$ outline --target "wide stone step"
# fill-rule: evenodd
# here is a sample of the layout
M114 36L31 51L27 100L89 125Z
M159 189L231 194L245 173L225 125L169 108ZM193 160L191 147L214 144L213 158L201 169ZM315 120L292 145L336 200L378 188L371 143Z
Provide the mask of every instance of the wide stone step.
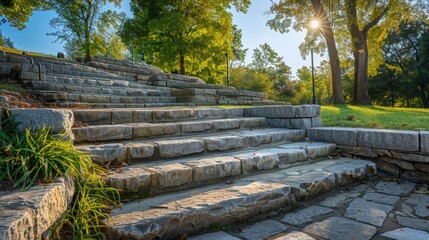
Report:
M116 140L145 139L167 136L175 136L188 135L200 133L208 133L231 130L240 129L261 128L266 126L266 122L265 118L236 118L232 119L213 119L194 121L190 121L170 123L134 123L111 125L102 125L73 128L72 130L75 136L75 142L98 142Z
M305 136L305 130L274 129L260 129L256 130L251 130L231 131L209 134L202 134L180 137L176 137L173 139L167 139L163 138L151 140L129 141L114 143L76 146L78 150L86 152L93 156L93 161L100 163L105 163L110 162L116 164L120 164L125 161L129 163L140 161L155 160L180 157L198 153L226 151L256 147L265 144L277 143L295 141L302 141Z
M75 102L98 103L133 103L175 103L175 97L151 96L139 96L135 97L131 96L123 96L103 94L93 94L73 93L51 92L41 91L37 91L35 94L42 98L46 101L50 102L61 101Z
M74 85L66 83L53 83L45 81L33 81L32 86L34 90L38 90L51 91L73 93L71 92L78 93L82 93L105 94L113 95L132 96L170 96L170 91L166 91L154 90L142 88L137 88L109 86L84 86Z
M139 109L144 108L148 108L171 107L185 107L196 106L195 104L189 103L144 103L146 104L140 103L98 103L76 102L69 102L66 101L62 102L53 102L45 103L45 105L56 107L67 108L80 108L85 109L89 108L100 109L106 108L109 109L124 109L129 108L127 109L134 108Z
M302 143L296 144L283 144L275 146L266 146L245 151L217 154L213 154L202 157L185 158L174 160L154 161L122 168L117 172L113 172L108 178L109 185L121 190L128 196L131 192L134 197L138 196L151 195L161 192L174 191L208 184L225 180L229 178L277 168L284 168L293 163L301 163L306 161L328 156L335 148L335 144L321 143ZM199 151L204 151L204 147L189 147L187 151L193 150L196 154ZM166 152L168 154L177 149L168 148Z
M82 123L91 125L106 124L129 123L134 123L145 122L150 123L169 122L189 120L201 120L212 119L235 118L243 117L243 108L203 108L159 108L155 110L149 109L125 109L121 110L113 109L97 109L73 110L75 121Z
M95 77L73 76L57 74L50 74L46 76L46 82L50 82L70 84L74 85L87 86L106 86L127 87L140 89L142 88L147 89L160 90L164 90L169 91L172 89L165 87L160 87L148 85L148 83L144 81L137 81L134 79L128 79L120 80L108 78Z
M339 186L345 185L355 181L367 179L368 175L374 174L376 170L375 164L369 161L350 159L340 159L322 161L272 172L259 174L232 183L220 184L156 196L151 198L124 204L121 208L115 209L111 214L111 219L106 221L109 226L110 239L171 239L185 234L189 234L206 229L216 224L224 225L254 217L259 214L267 213L273 210L282 209L288 210L296 206L296 201L302 201L331 190Z

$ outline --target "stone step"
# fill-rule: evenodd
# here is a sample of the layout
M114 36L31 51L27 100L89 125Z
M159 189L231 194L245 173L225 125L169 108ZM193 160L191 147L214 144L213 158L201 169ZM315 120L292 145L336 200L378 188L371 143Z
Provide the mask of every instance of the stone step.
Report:
M35 90L40 90L60 92L75 93L82 93L105 94L113 95L132 96L171 96L170 91L164 91L156 90L141 88L135 89L137 88L124 87L108 86L84 86L74 85L66 83L53 83L45 81L32 81L32 88Z
M48 102L64 101L71 102L101 103L175 103L175 97L153 96L125 96L105 94L96 94L74 93L69 93L46 91L36 91L35 94L39 97Z
M82 127L72 128L75 138L75 142L99 142L117 140L144 139L171 136L175 136L188 135L200 133L207 133L239 129L262 128L266 126L266 118L235 118L231 119L213 119L194 121L189 121L169 123L128 123L112 125L102 125Z
M169 122L189 120L223 119L224 118L236 118L243 117L244 113L243 108L218 108L214 107L210 108L198 107L200 108L159 108L154 110L150 109L125 109L121 110L113 109L97 109L73 110L75 121L82 123L91 125L104 124L130 123L137 122L157 123L162 122Z
M171 107L185 107L196 106L195 104L191 103L144 103L146 104L140 103L97 103L77 102L73 102L64 101L60 102L55 102L45 103L45 105L54 107L69 108L80 108L85 109L89 108L100 109L104 108L109 109L118 109L135 108L139 109L144 108L148 108Z
M154 161L121 168L119 171L113 172L109 175L107 180L109 185L118 189L126 196L144 196L157 194L161 192L167 192L181 190L214 183L229 179L232 181L234 177L256 173L265 170L290 167L291 163L300 164L329 155L335 148L335 144L321 143L311 143L301 142L293 144L282 144L275 146L265 146L244 151L239 151L227 153L206 155L202 157L183 158L175 160ZM196 153L204 151L203 140L198 147L196 140L194 146L186 148L181 147L175 148L173 141L172 145L163 146L161 141L159 148L162 153L166 153L165 159L184 149L190 153ZM163 147L168 149L162 152ZM254 143L254 147L260 146Z
M160 195L142 200L130 202L115 210L111 214L111 219L105 221L109 227L110 239L172 239L186 234L190 234L207 229L216 224L224 225L255 217L257 215L280 209L289 210L296 206L298 201L303 201L341 186L360 180L366 180L368 176L376 172L376 165L370 161L341 158L343 159L320 161L305 165L263 173L238 180L232 183L220 184L177 192Z
M160 87L148 85L146 81L137 81L133 79L117 80L109 78L92 77L76 76L65 75L57 74L50 74L46 76L46 81L49 82L63 83L84 86L82 85L95 86L108 86L127 87L140 89L142 88L146 89L161 90L169 91L172 89L165 87Z
M83 145L75 147L79 150L88 153L92 156L93 161L104 164L109 162L115 164L120 164L124 162L130 163L140 161L167 159L175 158L194 154L219 152L256 147L265 144L277 144L282 142L301 141L305 138L305 130L273 129L266 129L231 131L209 134L201 134L170 139L163 138L159 139L135 141L127 141L118 143L114 143L91 145ZM301 145L296 148L301 148ZM272 150L275 154L275 149Z

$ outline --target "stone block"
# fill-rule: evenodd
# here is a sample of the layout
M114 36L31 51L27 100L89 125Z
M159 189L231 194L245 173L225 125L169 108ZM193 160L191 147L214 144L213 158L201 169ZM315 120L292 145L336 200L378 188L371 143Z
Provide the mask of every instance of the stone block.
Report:
M179 163L170 164L151 167L147 169L155 173L155 180L157 188L164 188L178 186L192 182L193 178L193 172L192 168L183 165Z
M240 160L230 157L216 157L214 158L206 159L195 161L188 162L185 164L193 169L194 179L197 182L213 179L217 179L230 176L241 175L241 164Z
M293 225L298 226L306 223L310 223L314 220L313 219L326 214L333 212L333 210L329 208L318 206L311 206L292 213L287 214L281 221Z
M312 127L322 127L323 123L321 118L319 117L313 117L312 119L311 117L312 123Z
M358 198L351 202L349 206L346 210L345 217L352 218L358 220L358 221L368 223L382 228L384 222L388 215L393 209L393 206L368 201L364 199Z
M71 129L74 122L74 116L71 110L53 109L19 109L10 109L11 115L15 117L16 122L21 123L18 127L18 131L22 133L27 129L29 129L33 132L39 131L43 126L51 127L50 133L53 134L65 133L71 136Z
M408 181L420 183L429 183L429 175L425 172L419 171L405 170L401 173L400 178L407 181Z
M306 136L306 131L304 130L285 130L284 135L284 140L287 141L297 141L304 140L304 139Z
M133 112L131 111L113 111L112 114L112 122L113 124L122 123L129 123L133 122Z
M266 126L267 125L266 120L265 118L252 118L250 119L243 119L240 124L241 128L261 128Z
M394 230L386 232L380 235L388 239L393 239L402 240L411 239L418 240L429 239L429 233L425 231L418 230L411 228L399 228Z
M424 155L408 153L394 151L390 151L392 157L398 159L410 162L427 163L429 163L429 155Z
M187 123L182 123L181 126L182 133L186 133L203 132L210 132L212 128L212 124L209 122L191 122Z
M348 153L354 155L367 157L372 158L377 158L378 156L377 154L373 152L371 148L360 147L354 146L337 146L337 148L341 150L344 153Z
M267 134L255 133L247 133L242 135L244 137L245 137L248 147L249 146L255 147L264 144L271 143L271 135Z
M125 167L121 168L122 172L110 174L107 179L107 183L108 185L117 189L122 190L126 192L143 193L148 191L151 187L153 183L152 183L155 173L150 172L146 170L139 168L133 168Z
M159 156L162 158L168 158L189 155L203 152L205 148L204 147L204 142L203 140L195 139L185 139L183 140L169 140L159 141L155 142L159 151Z
M156 122L172 121L187 120L195 119L197 116L196 112L193 110L188 109L185 109L181 110L171 110L153 111L153 121Z
M357 139L358 131L357 129L349 128L324 127L319 127L321 128L311 128L307 130L307 134L309 138L315 141L320 141L334 143L339 145L352 146L357 146Z
M312 127L312 119L310 118L297 118L295 119L291 119L291 127L289 128L300 129L307 129Z
M188 240L205 240L210 239L227 240L240 240L240 239L227 234L227 233L219 231L218 232L208 233L200 235L193 237L192 237Z
M407 195L412 191L416 184L408 182L399 183L395 182L381 181L375 187L376 191L380 193L384 193L398 196Z
M140 143L134 142L136 143L126 143L125 145L128 149L128 155L129 153L128 159L142 159L151 158L154 154L154 150L155 148L153 144L144 143Z
M320 115L320 106L318 105L300 105L295 107L296 111L296 118L308 118L319 117Z
M113 140L120 140L131 139L132 135L132 127L125 125L101 125L97 126L93 126L77 128L73 128L72 130L75 136L76 142L93 142Z
M236 129L240 128L241 120L237 119L224 119L220 120L213 120L212 123L212 130L215 131L229 130Z
M87 153L91 155L91 159L95 162L101 163L105 163L110 162L119 163L123 162L127 160L127 147L122 144L116 143L112 143L114 144L93 145L89 145L79 146L75 149Z
M429 173L429 164L421 163L415 163L414 165L417 170L424 172Z
M232 136L229 136L225 137L216 137L204 138L204 139L206 150L211 152L214 151L226 151L230 150L243 148L246 147L246 139L242 137Z
M270 106L268 107L262 107L248 108L244 108L244 116L249 117L257 117L276 118L294 118L296 115L296 111L295 107L291 106Z
M249 227L244 229L243 230L240 234L240 236L246 239L251 240L255 240L266 239L270 236L272 236L284 231L288 228L286 226L276 221L272 220L266 220L261 222L260 222Z
M242 170L243 174L247 174L255 171L266 170L275 168L279 166L279 158L277 154L273 153L259 153L255 152L257 153L241 155L234 157L241 161Z
M176 124L177 123L172 124L168 123L170 124L141 124L135 125L132 127L133 133L133 137L137 138L140 137L154 137L166 135L172 135L179 134L180 132L180 125Z
M357 141L358 145L359 146L374 148L387 149L402 151L419 151L420 147L419 133L416 131L407 131L387 130L365 129L359 129Z
M423 153L429 154L429 131L420 131L420 144L421 144L420 148Z
M274 118L276 119L266 119L267 124L269 127L278 128L290 128L292 127L291 123L291 119L286 119L288 118L283 119L279 118Z
M133 121L136 122L152 122L152 111L142 110L135 110L134 112Z

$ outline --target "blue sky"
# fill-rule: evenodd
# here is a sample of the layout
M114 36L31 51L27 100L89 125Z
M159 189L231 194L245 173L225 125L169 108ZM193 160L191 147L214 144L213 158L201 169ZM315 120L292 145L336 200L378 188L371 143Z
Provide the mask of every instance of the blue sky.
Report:
M281 56L284 58L285 63L292 68L293 75L295 75L297 69L303 66L310 66L310 58L303 60L300 55L298 47L305 37L305 33L292 31L288 33L284 34L277 33L266 26L266 22L271 18L264 13L270 8L270 1L253 0L251 5L246 14L240 13L233 11L233 20L243 32L242 40L244 47L249 49L247 53L246 63L250 63L253 52L253 49L257 48L260 44L267 43ZM22 31L12 28L6 23L0 27L4 36L11 38L16 48L31 51L46 53L56 55L57 52L63 51L63 44L59 42L55 42L55 37L46 35L47 33L56 31L49 26L49 21L56 16L55 12L49 11L43 12L35 12L26 25L26 28ZM120 11L123 11L131 16L129 8L129 0L123 0ZM315 55L315 64L317 65L323 59Z

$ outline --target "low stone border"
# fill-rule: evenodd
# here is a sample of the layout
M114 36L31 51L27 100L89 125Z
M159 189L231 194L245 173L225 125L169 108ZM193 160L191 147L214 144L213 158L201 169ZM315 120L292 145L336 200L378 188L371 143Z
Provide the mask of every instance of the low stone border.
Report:
M338 148L344 153L350 154L362 157L370 158L377 164L377 168L382 172L394 177L414 182L429 182L429 131L410 131L390 130L368 129L345 128L325 127L313 128L307 130L308 137L315 141L320 141L336 143Z
M28 190L24 191L17 190L12 192L0 192L0 239L6 240L27 239L41 239L44 234L47 234L48 229L56 222L60 219L63 214L72 200L75 188L74 181L69 177L60 177L56 182L51 184L34 186Z

